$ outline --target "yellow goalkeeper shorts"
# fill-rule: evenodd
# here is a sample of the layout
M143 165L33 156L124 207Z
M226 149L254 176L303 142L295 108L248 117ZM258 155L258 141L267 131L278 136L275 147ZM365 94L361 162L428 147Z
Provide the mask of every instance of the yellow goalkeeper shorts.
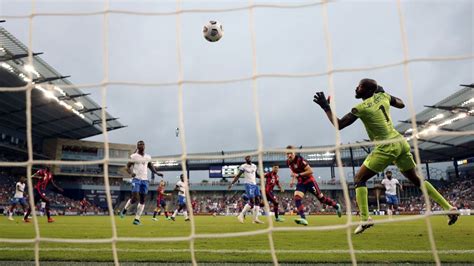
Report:
M363 164L368 168L373 171L378 173L383 171L389 165L393 163L398 167L401 172L404 172L413 169L416 165L413 159L413 157L410 151L410 146L407 141L404 139L399 142L387 144L380 145L376 145L374 149L365 160Z

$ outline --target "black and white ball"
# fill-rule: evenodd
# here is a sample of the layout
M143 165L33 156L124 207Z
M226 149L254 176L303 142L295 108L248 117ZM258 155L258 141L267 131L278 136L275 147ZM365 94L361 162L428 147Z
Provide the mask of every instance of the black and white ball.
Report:
M209 21L208 23L204 25L203 30L203 35L206 40L210 42L214 42L218 41L222 38L223 34L223 28L221 24L219 22L215 21Z

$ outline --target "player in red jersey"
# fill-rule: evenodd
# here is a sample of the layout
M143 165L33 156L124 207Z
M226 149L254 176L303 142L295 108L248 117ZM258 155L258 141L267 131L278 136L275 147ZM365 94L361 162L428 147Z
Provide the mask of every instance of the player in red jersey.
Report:
M165 196L170 196L170 194L168 193L164 193L165 187L165 181L163 180L161 180L159 185L157 189L157 203L156 207L154 211L152 220L155 221L157 221L156 215L160 215L162 210L163 210L166 217L166 220L170 220L167 209L166 203Z
M80 201L81 211L81 215L86 215L87 213L87 207L91 205L87 200L85 197Z
M283 218L279 217L279 207L278 209L279 204L273 192L275 185L279 188L281 192L285 192L284 191L279 182L279 177L278 175L279 167L278 165L274 165L271 172L266 173L264 176L266 181L265 186L265 188L267 200L273 204L273 208L275 215L275 221L278 222L283 222L284 220Z
M34 195L34 205L36 205L40 200L46 203L45 208L48 220L48 224L54 222L50 215L50 200L46 196L46 192L47 186L51 183L56 191L61 193L65 191L55 184L51 170L49 166L47 166L43 169L41 169L31 176L33 179L37 179L37 182L33 189ZM28 218L31 212L32 205L30 206L24 217L24 222L29 222Z
M304 207L302 203L302 200L306 192L310 192L312 194L323 204L329 205L336 209L336 213L340 218L342 214L342 209L340 205L329 197L325 196L321 192L317 183L313 175L313 170L305 159L299 155L296 155L294 151L289 151L291 152L287 152L287 164L291 170L292 179L289 187L293 187L296 178L297 180L296 190L294 194L295 204L297 208L298 213L301 218L294 221L298 224L307 225L309 224L305 218ZM294 150L293 146L290 145L286 147L289 150Z

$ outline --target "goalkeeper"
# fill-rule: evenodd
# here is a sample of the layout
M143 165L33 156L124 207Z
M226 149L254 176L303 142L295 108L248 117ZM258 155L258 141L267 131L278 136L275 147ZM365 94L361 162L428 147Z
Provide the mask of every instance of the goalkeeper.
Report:
M340 119L336 117L337 121L338 129L341 130L352 124L360 117L371 141L400 140L389 144L377 144L372 152L366 159L354 178L356 193L356 199L360 212L362 222L355 230L355 234L361 233L373 225L369 216L368 209L368 191L365 183L376 174L383 171L392 162L399 168L403 175L418 187L424 182L426 188L429 196L445 210L456 211L457 209L450 204L429 182L418 176L415 170L416 165L410 152L410 146L408 143L394 127L390 115L390 106L400 109L404 108L405 106L402 100L386 93L381 86L378 86L376 81L372 79L362 79L357 87L355 91L357 100L362 98L363 102L355 106L350 112ZM314 96L313 101L319 105L325 112L331 123L336 126L333 120L333 114L328 101L323 92L317 92ZM448 225L454 224L458 218L458 214L448 214Z

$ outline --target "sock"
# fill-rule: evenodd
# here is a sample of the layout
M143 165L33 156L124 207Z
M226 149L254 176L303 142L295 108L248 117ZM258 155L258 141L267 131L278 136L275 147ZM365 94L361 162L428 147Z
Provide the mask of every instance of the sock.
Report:
M253 220L258 220L258 216L260 208L260 206L256 205L255 205L252 211L253 215Z
M137 212L135 218L137 220L141 219L140 218L140 216L141 216L145 206L144 204L139 203L137 207Z
M432 199L437 203L445 210L450 210L453 206L449 204L449 203L428 181L424 181L428 194L430 197Z
M173 218L176 217L177 213L178 213L178 209L176 209L173 214L172 216Z
M154 211L153 216L153 218L156 218L156 215L157 213L158 212Z
M123 215L124 213L125 215L128 210L131 204L131 199L129 199L124 207L124 209L122 211Z
M246 204L243 209L240 215L245 216L245 215L251 208L252 207L248 204Z
M164 213L166 217L167 219L168 217L168 212L166 210Z
M304 205L302 203L302 198L300 197L295 197L295 204L297 208L297 211L301 218L303 219L307 218L305 216L304 209Z
M278 219L279 215L278 207L278 203L274 203L273 207L274 215L275 213L275 218Z
M368 219L369 214L368 207L368 191L367 187L357 187L356 190L356 198L357 204L359 208L361 219L363 221L367 221Z
M184 214L185 219L188 219L188 212L187 211L183 211L183 216Z
M387 213L390 217L392 214L392 210L391 209L387 209Z
M24 216L24 220L26 220L30 214L31 212L31 208L29 208L25 214Z
M337 203L333 200L330 198L323 195L323 197L317 199L322 203L333 207L335 207Z
M51 219L50 214L50 209L48 208L46 208L46 213L48 220Z

